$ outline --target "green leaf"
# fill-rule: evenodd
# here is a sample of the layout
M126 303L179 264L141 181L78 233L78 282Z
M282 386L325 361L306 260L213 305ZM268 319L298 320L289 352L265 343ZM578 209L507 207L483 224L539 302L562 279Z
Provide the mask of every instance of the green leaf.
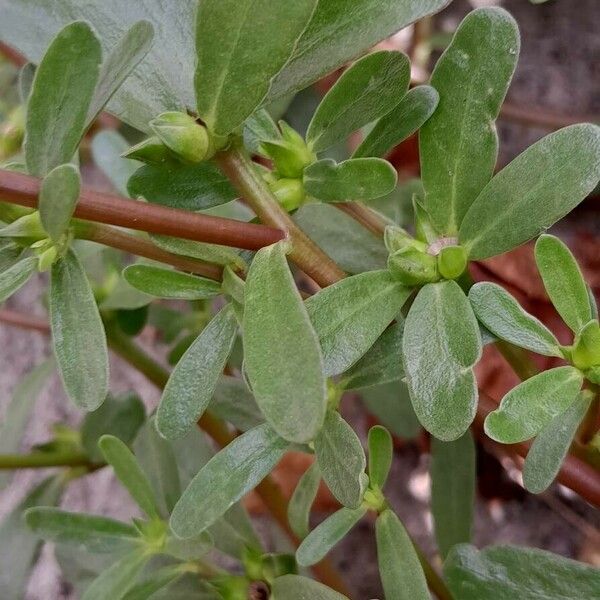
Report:
M327 413L324 425L314 441L314 449L318 464L324 480L328 487L339 502L345 506L352 508L357 508L363 499L366 483L366 477L364 473L366 465L365 454L361 442L352 428L340 415L336 410L332 410Z
M566 324L576 333L585 325L594 318L586 284L580 269L574 257L566 245L557 238L551 235L542 235L535 244L535 260L546 290L554 306Z
M353 132L387 114L398 104L407 91L410 78L410 67L408 58L404 53L393 51L379 51L364 56L347 69L324 97L314 114L307 131L306 140L313 151L320 152L345 139Z
M243 380L238 378L226 376L221 376L218 382L212 399L210 402L210 410L212 414L231 423L237 430L246 431L264 422L264 418L257 405L254 397Z
M42 225L52 240L57 242L66 231L74 212L80 193L81 181L78 168L70 163L56 166L43 180L40 187L38 208Z
M274 121L269 112L263 108L258 110L245 122L243 134L245 147L253 154L261 154L260 145L262 141L269 140L281 140L281 133Z
M42 177L58 166L70 162L84 133L87 112L96 86L102 54L100 44L93 31L87 23L79 21L66 26L54 39L46 52L35 73L27 110L25 153L27 168L31 175Z
M218 295L221 291L220 283L213 280L170 269L144 264L135 264L125 268L123 272L124 279L133 287L145 293L156 297L189 300L207 299Z
M455 281L445 281L424 286L419 292L410 310L405 323L403 345L403 358L407 381L415 413L423 426L436 437L444 441L451 441L463 435L475 416L478 394L473 368L481 356L481 340L477 322L467 298Z
M121 156L131 145L116 131L112 130L102 130L94 136L91 146L92 154L94 162L107 177L118 192L124 196L128 196L127 183L136 171L142 166L140 162L134 160L126 159Z
M92 124L109 101L130 74L149 52L154 36L154 28L149 21L138 21L120 38L110 51L101 66L93 98L88 110L86 122L86 127Z
M469 545L461 545L452 550L444 566L444 572L453 596L462 600L541 600L564 600L570 598L595 598L600 588L600 571L596 568L541 550L507 546L488 547L480 551Z
M119 439L110 435L105 435L100 438L98 444L105 459L113 468L117 477L133 499L150 519L160 519L156 497L150 483L130 449Z
M118 438L126 444L132 443L145 420L146 415L144 405L139 397L133 393L116 396L108 395L104 403L96 410L86 415L81 427L81 444L91 460L98 463L102 462L102 455L97 444L102 435L109 434Z
M397 180L397 174L393 166L385 160L377 158L356 158L337 163L332 159L322 159L305 168L303 178L304 186L307 193L324 202L343 202L353 200L368 201L388 194L395 188Z
M157 426L160 433L168 439L180 437L192 427L208 407L224 367L231 352L237 331L237 321L231 306L227 305L208 324L185 353L172 372L163 393L157 413Z
M396 146L420 129L435 111L439 101L439 94L435 88L427 85L420 85L410 90L390 112L380 118L353 154L353 158L366 157L383 157Z
M0 277L3 272L19 262L23 252L23 248L10 239L0 239Z
M292 530L297 537L301 539L305 538L309 532L309 523L310 511L318 492L321 479L321 472L318 464L315 460L311 465L303 474L298 483L289 501L287 514L289 523Z
M567 214L585 198L596 186L600 177L600 127L589 124L579 124L564 128L547 136L526 150L503 169L490 181L471 206L460 227L459 236L460 242L468 249L471 259L477 260L500 254L516 247L539 234Z
M105 332L95 300L84 270L76 255L70 250L64 257L52 266L49 305L53 344L59 370L66 391L71 400L79 407L89 411L94 410L100 406L106 397L108 389L108 356Z
M360 520L367 513L367 509L363 507L353 509L344 507L339 510L327 518L308 534L296 551L296 559L299 565L303 567L308 567L322 560L327 554Z
M434 520L436 538L440 555L444 559L455 544L470 542L473 522L476 480L476 450L471 432L467 431L463 436L451 442L442 442L433 437L431 441L431 508Z
M143 550L137 550L126 555L100 574L86 590L82 597L82 600L105 600L109 598L115 600L121 599L126 594L128 590L134 586L137 579L151 556Z
M297 575L285 575L274 580L271 587L271 600L349 600L344 596L322 584L309 578Z
M516 299L500 286L492 283L482 282L474 285L469 292L469 300L478 319L487 329L499 338L521 347L546 356L553 356L562 357L559 342L551 331L536 318L525 311L519 304Z
M145 579L131 588L123 597L123 600L148 600L153 597L156 597L155 593L165 588L177 579L183 575L183 569L181 565L177 564L167 566L153 572Z
M386 509L378 517L375 524L379 570L386 599L391 600L430 600L430 596L423 571L411 539L399 519L390 509Z
M323 356L325 374L329 376L341 374L363 357L398 314L412 291L392 278L387 270L381 270L364 273L346 278L320 291L306 301L305 305L314 328L319 338Z
M25 520L30 529L44 540L62 544L74 544L90 552L107 553L112 553L123 547L132 546L139 542L139 535L135 527L106 517L81 513L66 512L55 508L44 507L30 508L25 513Z
M197 63L195 84L198 113L211 130L220 135L226 135L238 127L261 103L269 90L271 80L283 67L291 55L297 40L305 28L316 5L316 0L298 0L292 3L274 3L267 0L204 0L198 8L196 36Z
M211 163L206 162L192 165L172 163L161 165L145 165L135 172L129 181L127 187L131 198L143 198L150 202L170 207L193 211L197 211L220 205L234 200L237 196L228 179Z
M381 488L385 485L392 463L393 457L393 443L392 438L388 430L382 426L378 425L371 428L368 433L369 473L369 480L371 484L375 484Z
M22 287L31 277L36 270L37 266L37 257L26 257L0 273L0 302L3 302Z
M520 45L518 26L510 14L499 7L477 9L468 14L459 27L452 41L438 62L431 77L431 85L440 93L440 101L436 111L423 127L420 134L420 147L423 184L426 192L424 206L439 232L455 236L465 215L493 174L498 152L498 137L494 123L499 113L517 63ZM491 212L480 226L492 216ZM495 208L496 215L503 213Z
M325 419L326 403L325 379L323 373L323 360L318 338L312 327L310 320L286 261L284 244L279 243L262 249L257 253L250 268L245 288L244 335L245 367L249 381L257 402L267 420L282 437L290 441L302 443L312 440L321 428Z
M209 527L243 496L257 485L273 468L282 457L288 447L288 443L278 436L267 424L263 424L241 435L214 456L197 474L183 493L172 514L170 524L172 531L180 538L194 537Z
M565 412L554 417L550 423L543 428L534 441L527 455L523 469L523 483L526 489L533 493L539 494L548 488L557 475L579 426L586 414L591 402L590 396L584 392L579 394L572 404Z
M498 409L490 413L485 420L485 431L488 436L497 441L504 443L518 443L529 439L535 436L557 416L563 413L572 403L579 392L583 381L583 374L573 366L562 366L542 372L524 381L505 395Z

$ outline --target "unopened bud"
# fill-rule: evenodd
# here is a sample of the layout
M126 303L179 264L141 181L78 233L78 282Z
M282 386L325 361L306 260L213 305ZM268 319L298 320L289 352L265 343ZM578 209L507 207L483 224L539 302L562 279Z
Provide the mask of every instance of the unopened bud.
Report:
M55 263L58 258L58 251L56 246L52 245L40 253L38 257L38 272L44 272L50 269L51 266Z
M412 247L402 248L388 257L388 268L393 277L408 286L415 286L437 281L439 280L439 276L436 257Z
M465 249L461 246L455 245L443 247L440 251L437 257L437 265L441 276L446 279L450 280L455 279L461 275L465 270L467 265L467 255Z
M398 226L386 226L384 233L384 243L389 253L392 254L406 247L412 246L422 250L426 250L426 245L423 243L416 240L404 229Z
M577 335L571 351L571 358L574 365L583 370L589 369L591 367L600 365L600 325L596 320L588 322Z
M303 175L304 168L316 160L314 153L309 149L301 135L283 122L279 122L282 129L282 139L262 141L260 147L261 151L273 161L277 174L283 178L299 178Z
M137 160L146 164L163 164L171 162L177 162L175 156L163 142L157 136L153 136L132 147L121 155L124 158Z
M210 144L209 135L205 127L197 123L194 118L184 113L172 111L163 113L150 122L150 126L154 132L171 151L185 160L192 163L198 163L208 158Z
M271 190L276 197L280 205L288 212L295 210L303 203L306 197L302 181L298 179L285 178L276 180L269 183Z
M0 128L0 160L4 160L18 152L21 146L24 137L25 125L25 111L23 106L19 106L12 111Z

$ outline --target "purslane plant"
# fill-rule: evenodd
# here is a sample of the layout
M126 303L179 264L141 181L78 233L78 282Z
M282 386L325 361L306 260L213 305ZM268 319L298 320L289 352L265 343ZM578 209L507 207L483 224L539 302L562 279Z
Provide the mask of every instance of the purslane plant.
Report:
M543 598L594 597L600 589L598 570L540 551L498 546L480 551L470 545L475 491L476 448L470 428L479 405L474 371L484 343L497 339L570 363L539 374L511 390L486 420L485 434L505 444L536 438L524 465L524 486L538 494L555 478L582 421L597 404L596 387L600 380L600 328L593 299L570 252L558 239L543 234L536 243L536 258L548 295L575 336L572 346L561 346L552 333L496 284L470 282L468 263L505 253L540 234L576 207L600 180L600 127L586 123L550 133L494 175L498 150L495 123L518 60L520 40L516 21L502 8L477 9L465 18L435 67L429 84L410 89L410 59L399 51L374 51L358 59L339 77L302 129L274 117L279 103L403 27L444 7L446 0L302 0L288 4L266 0L189 0L167 8L157 0L133 8L122 0L87 3L38 1L35 11L21 3L1 3L0 36L34 61L21 72L21 91L26 108L24 151L3 168L32 175L40 180L36 211L0 203L0 302L19 290L38 271L50 271L49 314L56 365L71 401L88 412L79 431L58 427L51 442L16 460L21 466L69 466L33 490L0 530L0 539L27 539L16 575L0 582L0 596L18 597L38 548L19 516L38 537L55 542L65 571L78 551L95 566L72 576L85 600L174 596L238 600L249 598L342 600L351 594L323 559L366 513L373 513L381 583L387 600L439 598L490 598L529 594L533 576ZM99 132L91 143L94 159L120 192L138 201L186 211L205 211L243 223L255 218L282 231L281 240L252 252L152 232L127 244L134 253L141 241L171 257L170 267L142 260L124 266L123 257L85 244L88 222L74 218L82 192L79 145L103 107L140 132L130 143L116 132ZM393 442L387 427L370 428L366 456L359 436L339 412L345 390L392 391L397 404L404 385L418 421L432 436L432 505L438 549L446 564L441 578L416 547L385 496L393 455ZM131 524L53 509L70 479L109 465L144 515ZM395 169L384 158L390 149L419 130L422 188L412 196L414 225L381 214L398 184ZM383 224L383 241L367 233L372 260L352 258L349 276L318 246L302 224L329 214L324 245L348 257L355 242L339 206L348 204ZM136 395L114 398L108 394L108 345L164 390L155 414L147 416ZM9 467L33 402L53 364L37 367L14 395L0 442ZM240 500L256 488L297 547L268 551L254 531ZM289 450L314 458L286 507L267 477ZM131 340L149 321L171 345L169 374ZM342 507L310 531L310 514L322 479ZM351 156L332 158L331 151L359 130L367 134ZM288 259L323 288L309 295ZM210 268L211 278L177 265L177 257ZM213 561L214 552L235 559L237 568L229 572ZM162 298L190 302L185 312L155 301ZM196 424L224 447L214 454ZM314 566L323 583L310 579L298 568Z

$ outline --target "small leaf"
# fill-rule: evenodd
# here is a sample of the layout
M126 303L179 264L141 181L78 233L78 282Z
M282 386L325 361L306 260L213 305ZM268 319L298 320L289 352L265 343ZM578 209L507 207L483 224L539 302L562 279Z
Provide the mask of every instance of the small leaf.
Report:
M28 103L25 146L25 154L28 171L32 176L43 177L56 167L72 160L84 132L87 112L96 86L102 54L100 44L92 29L86 22L76 21L63 28L53 40L36 70Z
M108 178L117 191L124 196L128 196L127 182L142 165L139 161L126 159L121 156L130 146L128 142L117 131L105 129L96 134L92 140L91 149L94 163Z
M283 244L279 243L259 250L250 268L245 288L244 333L245 368L256 400L266 419L281 436L290 441L302 443L312 440L323 425L326 407L326 394L322 355L319 342L286 261Z
M241 435L214 456L197 474L183 493L172 514L170 524L172 531L180 538L194 537L209 527L235 503L258 484L269 473L282 457L288 447L288 443L278 436L267 424L263 424Z
M149 52L154 36L154 29L150 21L138 21L120 38L111 50L101 66L93 98L88 110L86 122L86 127L92 124L103 109L128 76Z
M352 158L369 157L383 157L396 146L416 132L433 114L439 102L439 94L435 88L427 85L420 85L410 90L390 112L379 119L373 128L354 152Z
M0 302L3 302L22 287L31 277L36 270L37 266L37 257L26 257L0 273Z
M369 465L369 482L383 488L385 484L392 464L393 456L393 442L390 434L385 427L378 425L370 429L368 435Z
M244 143L250 152L254 154L261 154L260 146L261 142L269 140L277 140L281 139L281 133L270 114L266 109L262 108L258 110L245 122L243 131Z
M43 180L40 188L38 209L43 227L53 241L59 241L62 235L66 232L75 209L80 194L81 180L77 167L71 164L63 164L53 169Z
M211 130L220 135L226 135L242 124L261 103L269 90L271 79L281 70L294 50L295 44L307 24L316 5L316 0L298 0L292 3L273 3L268 0L204 0L198 9L196 35L197 63L195 85L198 113ZM219 44L213 42L218 38Z
M396 51L380 51L365 55L345 71L325 96L316 110L308 127L306 138L307 142L313 151L320 152L345 139L351 133L387 114L399 103L407 91L410 78L410 65L406 55Z
M586 414L591 402L590 395L584 392L579 394L573 403L565 412L554 417L550 423L543 428L534 441L527 455L523 469L523 484L528 491L537 494L541 493L548 488L557 475L578 428Z
M327 554L360 520L367 513L367 509L362 507L353 509L344 507L339 510L327 518L314 529L310 533L303 541L296 551L296 559L299 565L303 567L308 567L322 560Z
M105 459L113 468L117 477L135 501L150 519L159 519L159 511L156 498L150 483L130 449L119 439L110 435L103 435L98 444Z
M156 297L189 300L207 299L218 295L221 290L220 283L206 278L156 266L143 264L137 264L126 267L123 272L124 279L133 287L145 293Z
M303 576L289 574L275 579L272 584L271 589L271 600L348 600L346 597L318 582Z
M542 372L524 381L505 395L498 409L490 413L485 420L485 431L488 436L497 441L504 443L518 443L529 439L535 436L557 416L565 412L574 400L580 390L583 380L583 374L572 366L562 366Z
M170 207L193 211L197 211L220 205L234 200L237 196L228 179L211 163L206 162L192 165L183 164L144 165L133 174L126 186L132 198L143 198L150 202Z
M549 235L542 235L535 244L535 260L546 290L554 306L566 324L576 333L585 325L594 318L586 284L580 269L574 257L566 245L556 237Z
M431 600L425 577L411 539L399 519L390 509L386 509L378 517L376 521L376 535L379 570L386 599L401 600Z
M475 416L478 394L473 368L481 356L481 340L476 318L466 297L454 280L425 285L419 292L410 310L405 323L403 345L403 360L412 402L416 414L424 428L443 441L450 441L458 438L466 431Z
M185 353L172 372L163 393L157 413L157 427L160 433L168 439L180 437L191 428L205 411L212 397L223 369L231 352L237 331L237 321L231 308L228 304L208 324Z
M303 474L298 483L289 501L287 514L289 523L292 530L296 536L301 539L305 538L309 532L309 523L310 511L316 497L319 487L321 479L321 472L318 464L315 460L311 465Z
M473 521L476 479L476 450L471 432L467 431L463 436L451 442L442 442L433 437L431 441L431 508L434 520L436 538L440 555L444 559L455 544L470 542Z
M459 236L460 242L468 249L471 259L477 260L500 254L516 247L544 231L572 210L595 188L600 178L600 127L589 124L579 124L564 128L547 136L526 150L503 169L489 182L471 206L460 227Z
M552 332L536 318L529 314L522 308L514 297L497 284L482 282L474 285L469 292L469 300L478 319L487 329L499 338L521 347L546 356L553 356L562 357L559 343Z
M108 553L113 553L124 547L132 546L139 542L139 534L133 526L105 517L80 513L66 512L55 508L39 507L27 510L25 514L25 520L30 529L44 540L62 544L73 544L89 552Z
M513 600L517 598L524 600L563 600L573 598L583 599L596 597L600 588L600 571L596 568L542 550L508 546L488 547L480 551L470 545L461 545L453 549L444 566L444 574L453 596L462 600Z
M67 255L52 266L49 305L53 344L59 370L66 391L71 400L79 407L89 411L96 410L105 399L108 389L108 358L106 338L101 318L89 283L82 266L74 253L70 250Z
M342 373L354 364L370 349L386 328L400 312L411 291L392 278L387 270L381 270L361 274L346 278L320 291L306 301L305 305L314 328L318 336L323 355L325 375L331 376Z
M495 123L517 64L520 44L518 26L512 16L501 8L491 7L476 10L468 14L457 30L452 41L438 62L431 77L431 85L440 93L440 102L435 112L420 131L420 145L423 184L426 192L423 205L432 219L434 226L442 233L455 236L467 211L493 174L498 152L498 139Z
M367 201L384 196L394 190L397 180L397 174L393 166L385 160L377 158L356 158L337 163L332 159L322 159L305 168L303 179L305 189L307 193L324 202Z
M365 476L366 458L361 442L352 428L335 410L330 410L327 415L324 426L314 441L315 454L323 477L328 487L339 502L345 506L356 509L361 503L365 489Z
M212 399L209 406L212 414L231 423L237 429L241 431L246 431L264 422L264 418L257 405L254 397L243 380L238 378L226 376L221 376L218 382Z

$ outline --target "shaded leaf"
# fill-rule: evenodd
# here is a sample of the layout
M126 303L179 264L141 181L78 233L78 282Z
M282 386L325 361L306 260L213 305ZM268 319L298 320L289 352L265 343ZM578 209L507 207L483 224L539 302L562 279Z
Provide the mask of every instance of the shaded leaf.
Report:
M243 380L238 378L227 376L221 376L218 382L212 399L210 402L210 411L215 415L229 422L237 429L242 431L246 431L264 422L264 418L258 407L252 394Z
M152 573L146 578L134 586L123 596L123 600L147 600L154 597L155 593L167 587L177 579L183 575L183 568L179 565L169 565L158 570Z
M378 486L382 489L385 484L392 464L393 454L393 442L390 434L386 428L379 425L370 428L368 435L369 477L370 483Z
M274 580L271 587L272 600L348 600L345 596L318 582L303 576L295 575L285 575Z
M298 483L289 501L287 513L288 521L293 532L301 539L305 538L309 532L309 523L310 511L316 497L319 487L321 479L321 472L318 464L315 460L311 465L303 474Z
M254 154L261 154L260 145L262 141L271 140L279 140L281 137L281 133L268 111L263 108L253 113L249 119L245 122L243 131L244 143L250 152Z
M94 136L91 146L92 154L94 162L107 177L118 192L124 196L128 196L127 182L142 165L137 161L123 158L121 155L128 149L130 145L117 131L111 130L102 130Z
M4 301L21 288L30 278L36 270L37 266L37 257L27 257L14 264L0 274L0 302Z
M81 180L77 167L71 164L65 164L55 167L43 180L40 188L38 208L42 225L49 236L56 243L66 231L75 209L80 194Z

